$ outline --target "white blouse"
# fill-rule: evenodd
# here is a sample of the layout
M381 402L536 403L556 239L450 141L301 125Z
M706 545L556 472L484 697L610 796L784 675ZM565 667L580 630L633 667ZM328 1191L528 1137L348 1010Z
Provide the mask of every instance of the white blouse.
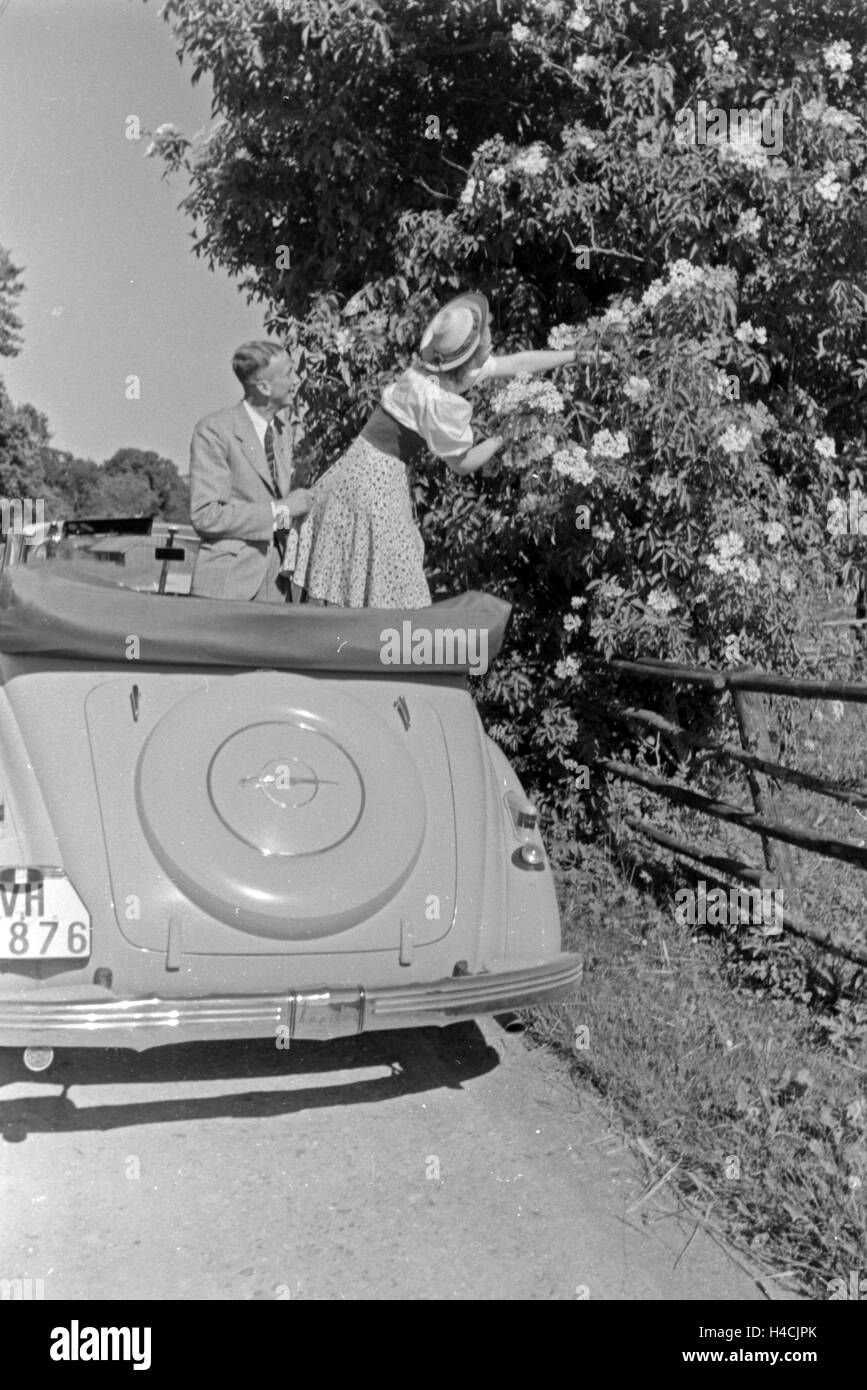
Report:
M448 390L440 382L437 374L411 366L398 379L383 390L381 400L382 407L402 424L422 436L433 454L444 459L460 458L474 444L471 423L473 407L464 397ZM490 357L470 374L470 384L474 386L496 374L496 358Z

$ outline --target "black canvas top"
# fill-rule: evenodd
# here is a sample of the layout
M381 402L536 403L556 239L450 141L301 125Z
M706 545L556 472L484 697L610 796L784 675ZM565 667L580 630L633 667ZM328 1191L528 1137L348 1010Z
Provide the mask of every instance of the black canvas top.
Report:
M177 666L220 665L238 667L388 674L451 675L477 670L482 650L488 664L498 653L512 607L506 601L479 591L470 591L423 609L353 609L140 593L58 562L8 566L0 577L0 651L94 661L129 662L130 638L139 639L135 658L144 663L163 663ZM397 661L384 661L384 651Z

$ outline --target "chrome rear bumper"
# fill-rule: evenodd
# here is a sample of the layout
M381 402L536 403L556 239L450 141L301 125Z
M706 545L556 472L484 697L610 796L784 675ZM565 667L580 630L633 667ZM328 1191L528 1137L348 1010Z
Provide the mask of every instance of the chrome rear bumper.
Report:
M31 991L24 995L0 997L0 1047L120 1047L138 1051L179 1042L253 1038L312 1039L326 1040L370 1031L428 1026L444 1026L460 1019L551 1002L569 996L582 975L582 958L573 954L560 954L542 965L393 987L367 989L362 986L300 990L278 995L164 999L154 997L122 999L109 990L93 986Z

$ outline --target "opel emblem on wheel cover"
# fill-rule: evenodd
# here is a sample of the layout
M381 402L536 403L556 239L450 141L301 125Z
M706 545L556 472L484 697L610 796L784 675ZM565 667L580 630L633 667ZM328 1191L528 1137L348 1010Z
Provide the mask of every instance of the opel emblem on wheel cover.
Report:
M313 768L296 757L270 760L259 775L242 778L239 785L261 790L273 804L283 809L294 809L309 804L316 796L321 785L340 785L336 781L319 777Z

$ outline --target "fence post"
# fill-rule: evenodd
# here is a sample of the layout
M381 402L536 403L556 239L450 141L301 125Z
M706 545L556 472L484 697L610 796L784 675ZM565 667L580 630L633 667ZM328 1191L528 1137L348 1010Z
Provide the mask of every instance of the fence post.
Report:
M770 761L772 757L764 698L760 693L734 689L731 693L737 719L741 742L744 749ZM762 844L766 865L776 876L784 892L784 916L786 902L796 911L799 906L799 889L793 853L790 846L762 835ZM746 771L755 811L767 819L775 822L779 821L774 793L767 777L754 769L748 767Z

